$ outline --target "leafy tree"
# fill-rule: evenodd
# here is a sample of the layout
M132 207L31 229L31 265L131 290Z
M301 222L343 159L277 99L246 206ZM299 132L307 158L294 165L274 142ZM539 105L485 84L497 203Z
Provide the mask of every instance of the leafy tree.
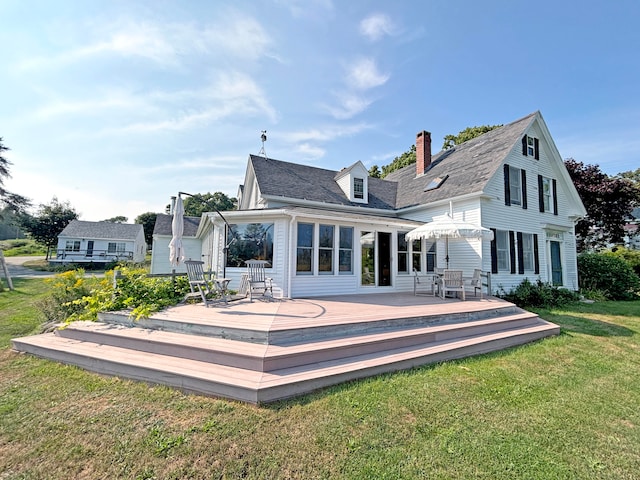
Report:
M140 215L135 219L134 224L141 224L143 227L145 237L145 241L147 244L147 248L151 249L153 240L153 231L155 226L156 220L158 214L151 212L147 212Z
M16 213L24 211L24 209L30 206L30 202L29 199L21 195L9 192L4 187L4 179L10 177L9 166L12 164L3 156L3 152L7 151L10 149L4 146L2 137L0 137L0 207L4 206L12 211Z
M49 204L41 204L35 216L26 214L21 217L21 224L34 240L47 248L46 258L49 258L51 248L56 246L60 232L73 220L78 218L78 213L71 206L68 202L59 202L55 196Z
M620 173L618 176L630 180L635 184L640 187L640 168L637 169L633 171L628 171Z
M104 222L115 223L126 223L128 220L128 218L124 216L116 216L111 218L103 220Z
M577 248L579 252L587 250L595 250L604 248L608 245L622 243L624 232L623 228L634 207L640 203L640 188L629 179L617 177L610 177L599 169L599 165L587 165L570 158L564 161L566 167L587 211L587 216L576 224Z
M205 212L212 212L216 210L222 211L231 210L236 208L237 200L234 198L230 198L222 192L216 192L214 193L196 194L185 199L184 204L185 215L190 216L200 216Z
M456 135L449 134L444 137L444 143L442 148L446 150L454 147L455 146L479 136L492 130L498 128L502 126L502 124L497 125L492 126L488 125L469 127L461 131Z
M374 165L369 169L368 173L369 177L376 178L381 178L381 173L380 169L378 165Z

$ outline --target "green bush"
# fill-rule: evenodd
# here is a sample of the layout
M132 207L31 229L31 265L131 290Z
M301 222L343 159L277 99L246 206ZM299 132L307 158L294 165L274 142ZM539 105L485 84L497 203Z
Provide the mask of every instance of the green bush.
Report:
M6 257L13 256L25 256L46 255L46 249L32 240L28 239L11 239L9 240L3 240L0 244L0 248Z
M640 296L640 279L634 272L629 263L622 258L610 254L602 253L583 253L578 256L578 270L579 282L581 289L588 290L599 290L610 300L637 300Z
M609 252L603 252L607 255L613 256L615 258L620 258L626 261L631 267L634 271L636 275L640 276L640 250L632 250L625 247L615 247Z
M175 284L168 278L151 278L143 268L118 267L106 272L103 278L85 278L85 271L81 269L61 273L49 280L52 286L50 295L40 302L39 307L44 314L48 322L69 322L79 320L96 320L99 312L129 309L136 320L150 315L168 306L177 304L190 291L187 277L176 277ZM117 274L117 283L113 280Z
M544 282L538 279L536 283L531 283L526 277L518 286L510 290L508 293L501 289L499 296L523 308L529 307L546 308L551 308L565 305L579 300L579 295L575 292L564 288L560 288Z

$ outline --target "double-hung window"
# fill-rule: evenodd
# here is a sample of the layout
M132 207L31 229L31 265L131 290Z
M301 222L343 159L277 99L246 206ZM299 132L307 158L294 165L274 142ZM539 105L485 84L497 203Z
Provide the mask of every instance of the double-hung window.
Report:
M108 253L111 254L117 253L120 254L124 253L126 248L126 244L122 242L109 242L108 245Z
M498 271L510 271L510 249L508 231L500 230L495 231L495 236L497 259L497 267Z
M313 258L314 224L298 223L297 234L296 270L297 274L311 274L313 271Z
M422 241L423 240L420 239L412 241L412 267L415 271L420 272L422 271Z
M398 269L398 273L409 273L409 253L408 249L409 247L408 243L405 238L406 232L397 232L397 247Z
M339 274L349 274L353 273L353 237L354 231L353 227L347 227L341 226L339 229Z
M535 268L534 261L534 243L532 234L522 233L522 249L523 253L522 258L524 272L533 272Z
M329 274L333 273L334 243L334 225L321 225L319 227L319 260L318 262L320 274Z
M78 240L67 240L66 243L65 247L65 251L70 252L70 251L75 252L79 252L80 250L80 245L82 243Z
M354 198L359 199L363 199L364 197L364 179L362 178L354 177L353 182L354 194Z
M522 139L522 154L525 156L532 157L537 160L539 160L539 139L528 135L524 135Z
M505 205L509 206L514 205L520 206L524 209L527 209L527 195L526 172L525 170L505 164L504 167L504 183Z
M539 206L540 212L551 212L558 216L557 184L556 180L539 175L538 174Z

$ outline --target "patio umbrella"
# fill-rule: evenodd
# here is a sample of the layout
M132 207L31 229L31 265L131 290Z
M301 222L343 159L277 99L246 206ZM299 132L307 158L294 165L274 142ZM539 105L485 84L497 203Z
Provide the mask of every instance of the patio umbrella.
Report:
M172 266L177 266L185 259L182 239L184 228L183 220L184 216L184 210L182 198L179 195L176 201L173 214L172 225L172 238L169 244L170 255L169 259Z
M471 223L453 219L450 215L445 213L444 215L434 217L433 221L416 228L405 235L405 238L409 241L421 239L445 239L446 247L446 259L447 269L449 266L449 261L448 244L450 238L477 238L493 240L493 232L489 229Z

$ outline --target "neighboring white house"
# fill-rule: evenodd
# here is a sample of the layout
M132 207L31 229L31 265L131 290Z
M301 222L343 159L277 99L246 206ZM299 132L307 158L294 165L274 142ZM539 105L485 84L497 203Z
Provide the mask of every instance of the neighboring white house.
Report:
M274 279L274 293L290 298L322 295L411 291L413 287L412 271L428 272L445 265L445 241L405 242L405 233L445 212L456 218L494 230L494 240L450 240L449 245L450 268L461 269L469 276L475 267L491 273L493 293L500 288L507 290L519 284L526 278L546 282L576 290L578 283L574 225L586 212L541 114L535 113L432 156L430 132L422 131L416 137L417 162L392 173L384 179L372 178L360 161L339 172L250 155L243 185L239 188L238 211L204 214L196 234L207 267L232 280L230 288L238 287L245 260L256 257L270 263L269 275Z
M158 214L156 218L153 234L153 240L151 266L150 271L152 274L157 273L168 273L174 270L178 273L186 273L186 268L182 262L177 266L171 266L169 256L169 246L172 236L172 216L165 214ZM202 241L195 236L200 222L200 217L185 216L183 220L184 231L183 236L183 246L185 259L201 260Z
M58 236L58 244L55 258L50 259L50 263L106 263L114 261L128 261L138 263L145 262L146 248L143 226L139 224L131 224L104 222L96 222L72 220Z

